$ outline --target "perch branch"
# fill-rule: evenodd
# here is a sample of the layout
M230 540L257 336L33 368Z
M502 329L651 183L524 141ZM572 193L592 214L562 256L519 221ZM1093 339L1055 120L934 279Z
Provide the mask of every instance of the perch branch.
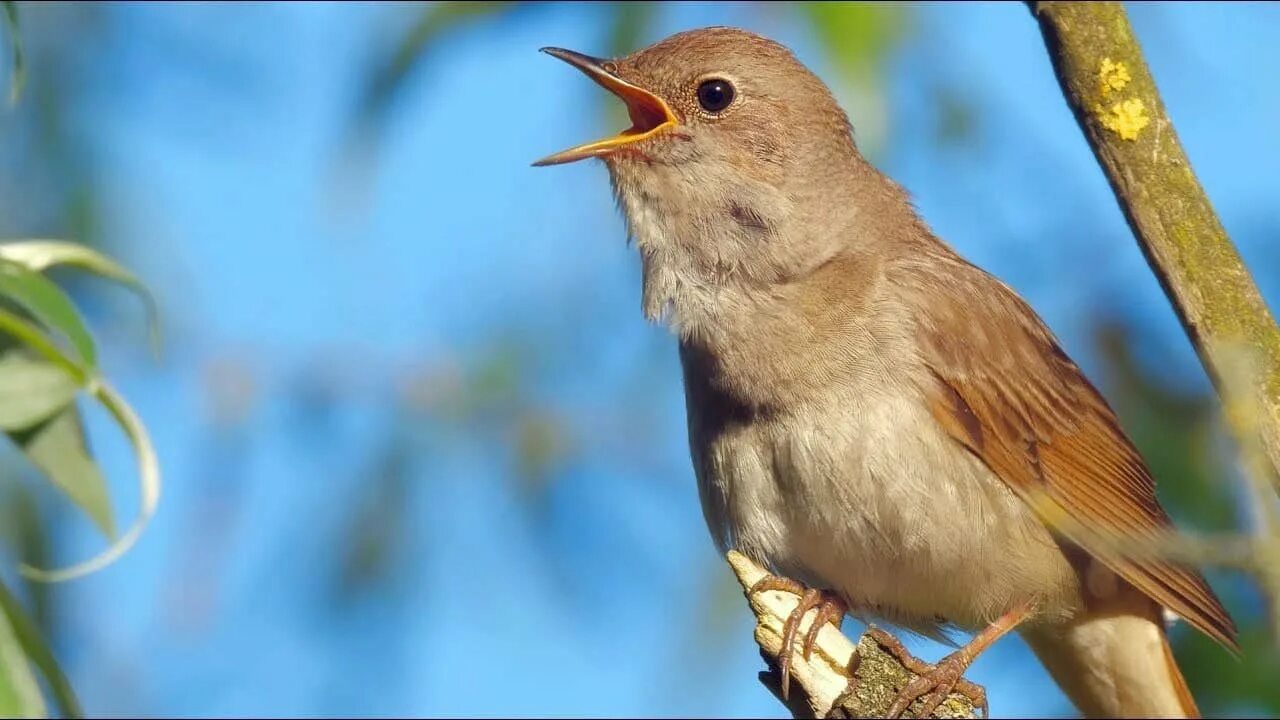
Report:
M915 676L869 635L864 633L856 645L834 627L827 625L819 631L811 658L807 660L793 648L791 698L784 702L795 717L841 718L884 717L900 690ZM761 682L781 701L780 678L777 668L783 625L798 604L799 598L791 593L771 590L750 594L750 590L767 572L741 553L730 551L728 559L757 619L755 638L770 669L760 675ZM967 718L978 717L973 704L963 695L953 693L929 716L936 718ZM797 637L804 637L812 618L810 613L801 624ZM922 701L917 699L902 717L918 718L914 711Z

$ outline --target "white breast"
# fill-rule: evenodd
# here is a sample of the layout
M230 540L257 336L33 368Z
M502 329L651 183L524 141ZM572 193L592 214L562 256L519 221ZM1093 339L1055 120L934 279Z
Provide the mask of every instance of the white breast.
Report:
M1075 598L1074 574L1047 532L1005 485L943 433L918 399L874 388L862 388L859 397L838 398L825 408L813 408L728 431L711 441L701 484L713 533L725 543L773 564L781 572L814 586L832 588L844 595L857 615L881 619L932 636L945 622L975 630L1023 600L1038 597L1044 608L1067 613Z

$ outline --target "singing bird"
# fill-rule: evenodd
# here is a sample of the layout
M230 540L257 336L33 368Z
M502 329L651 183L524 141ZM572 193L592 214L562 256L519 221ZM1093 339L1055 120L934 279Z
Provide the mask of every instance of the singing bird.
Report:
M968 262L927 228L905 192L859 154L850 122L825 84L780 44L743 30L717 27L679 33L622 58L605 60L554 47L544 51L572 65L625 102L632 126L618 135L551 155L535 166L602 158L641 261L645 317L669 325L678 342L686 398L689 442L704 517L719 550L738 549L775 573L760 586L805 592L786 629L790 648L803 613L816 608L815 628L850 614L941 639L954 627L975 635L903 689L892 715L925 698L924 715L955 687L974 657L1012 629L1020 633L1076 707L1087 716L1194 716L1198 712L1166 640L1166 612L1181 618L1231 650L1236 650L1234 622L1198 572L1148 555L1121 553L1114 536L1157 537L1173 527L1155 494L1154 479L1107 403L1028 304L1003 282ZM783 653L784 684L791 654Z

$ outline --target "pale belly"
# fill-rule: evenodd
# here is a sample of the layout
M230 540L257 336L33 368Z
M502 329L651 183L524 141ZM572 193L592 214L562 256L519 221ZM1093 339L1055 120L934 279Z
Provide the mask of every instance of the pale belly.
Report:
M1033 601L1042 620L1073 615L1079 602L1076 575L1051 537L1022 501L976 459L955 447L918 402L886 397L876 400L863 396L823 411L811 408L803 422L790 415L721 428L693 440L704 510L713 535L722 548L735 548L808 585L833 589L845 597L856 617L887 622L934 637L947 624L974 631L1022 602Z

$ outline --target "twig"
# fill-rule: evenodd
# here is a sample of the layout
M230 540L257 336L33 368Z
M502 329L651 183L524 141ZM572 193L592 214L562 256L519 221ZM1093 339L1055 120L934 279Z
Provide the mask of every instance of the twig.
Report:
M807 660L793 648L790 701L785 703L795 717L884 717L901 689L915 676L868 634L863 634L856 645L830 625L820 629L811 658ZM783 624L798 604L799 598L787 592L770 590L752 594L746 592L768 573L744 555L731 550L726 557L744 590L757 621L755 638L770 669L760 675L761 682L781 700L777 659L782 647L781 639ZM953 693L929 716L936 718L971 718L978 716L971 701L962 695ZM804 637L812 615L802 621L798 636ZM916 701L902 717L918 717L913 711L921 701Z

